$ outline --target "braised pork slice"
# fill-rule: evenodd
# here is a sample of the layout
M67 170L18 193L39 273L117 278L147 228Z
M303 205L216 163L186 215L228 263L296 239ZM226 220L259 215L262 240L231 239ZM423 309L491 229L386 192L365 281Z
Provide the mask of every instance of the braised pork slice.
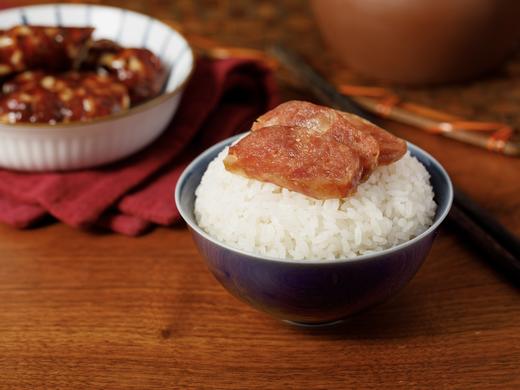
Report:
M275 125L294 126L302 126L318 132L330 134L335 139L350 146L359 153L366 173L365 178L379 165L386 165L398 160L406 153L406 144L404 140L394 136L383 129L360 117L326 107L302 101L290 101L280 105L274 109L259 117L252 127L253 131L261 127Z
M224 160L225 167L229 171L247 177L274 184L318 199L339 198L347 196L355 191L362 177L363 171L360 157L352 148L329 137L325 137L320 133L305 127L297 126L285 126L275 125L257 129L246 136L240 142L229 148L228 156Z
M344 120L364 133L372 136L377 141L379 148L378 165L388 165L398 160L406 153L407 147L406 142L368 121L356 115L338 111Z
M340 112L329 108L302 101L289 101L278 106L272 110L259 117L252 127L253 131L266 126L280 125L285 126L300 126L321 134L327 134L333 138L338 142L346 144L357 152L361 160L363 172L361 177L365 180L377 166L379 151L378 142L372 137L367 135L345 120L340 114Z
M251 133L230 148L224 163L227 170L250 178L273 183L318 199L343 198L355 192L359 184L366 180L379 165L387 165L401 158L407 152L405 142L373 124L359 117L329 108L302 101L291 101L282 104L258 118L252 127Z

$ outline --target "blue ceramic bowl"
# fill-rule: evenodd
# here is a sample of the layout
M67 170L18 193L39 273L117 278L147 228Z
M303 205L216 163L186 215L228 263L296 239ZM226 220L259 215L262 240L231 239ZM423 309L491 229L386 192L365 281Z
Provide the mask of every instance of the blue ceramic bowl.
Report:
M180 178L176 187L175 198L178 210L188 225L197 246L214 276L230 293L254 307L277 318L300 324L323 324L340 320L352 314L393 296L410 281L425 259L432 245L437 229L448 213L452 203L453 193L451 181L442 166L430 155L416 146L408 144L409 150L426 168L430 174L438 208L432 226L414 239L378 253L361 256L351 259L323 261L301 260L283 260L255 255L235 249L217 241L198 227L194 215L194 193L208 165L222 149L236 140L237 136L215 145L196 158L186 169Z

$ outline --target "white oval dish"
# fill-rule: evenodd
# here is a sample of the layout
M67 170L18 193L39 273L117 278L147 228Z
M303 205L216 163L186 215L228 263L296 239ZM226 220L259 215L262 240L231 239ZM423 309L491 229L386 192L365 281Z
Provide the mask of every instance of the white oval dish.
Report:
M158 96L146 102L119 113L85 122L74 122L54 125L21 123L11 124L0 124L0 166L5 168L28 171L41 171L70 170L91 167L115 161L132 154L148 145L162 133L177 110L184 87L192 72L194 65L193 53L187 41L177 32L158 20L146 15L120 8L82 4L48 4L7 9L0 12L0 29L5 29L17 24L80 26L95 26L94 39L104 38L113 40L127 47L142 47L147 48L159 56L169 71L164 91Z

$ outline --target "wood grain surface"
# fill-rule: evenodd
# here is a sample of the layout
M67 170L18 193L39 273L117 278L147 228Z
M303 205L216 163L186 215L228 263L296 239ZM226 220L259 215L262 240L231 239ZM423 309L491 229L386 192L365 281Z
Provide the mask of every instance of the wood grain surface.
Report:
M383 388L520 389L520 297L518 289L490 265L494 259L483 259L466 238L445 223L427 260L413 281L395 298L336 327L315 330L296 328L268 317L235 300L216 281L207 270L185 227L162 228L140 238L82 232L57 223L25 232L0 225L0 389L310 389ZM236 44L256 46L275 40L295 42L299 31L308 33L308 42L291 45L309 54L324 50L302 1L267 2L194 1L131 1L105 1L181 22L189 28L230 42L236 36ZM515 233L520 235L520 160L497 155L389 122L386 128L428 150L446 167L454 182ZM321 63L321 68L334 78L335 64ZM306 98L299 92L284 88L285 96ZM268 22L283 20L285 24Z

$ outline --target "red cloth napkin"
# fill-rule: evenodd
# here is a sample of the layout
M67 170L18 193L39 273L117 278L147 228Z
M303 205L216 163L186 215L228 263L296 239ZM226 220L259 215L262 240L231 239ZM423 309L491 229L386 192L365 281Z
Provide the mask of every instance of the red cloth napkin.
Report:
M269 70L257 62L246 60L228 59L215 61L209 60L199 60L184 94L178 111L164 134L153 144L141 152L123 161L95 169L61 173L24 173L5 170L0 170L0 220L17 228L29 228L48 215L74 227L102 227L128 235L139 235L155 224L170 225L178 221L179 215L173 200L173 191L179 176L186 165L198 154L211 145L234 134L248 130L255 118L275 105L278 97L275 82Z

